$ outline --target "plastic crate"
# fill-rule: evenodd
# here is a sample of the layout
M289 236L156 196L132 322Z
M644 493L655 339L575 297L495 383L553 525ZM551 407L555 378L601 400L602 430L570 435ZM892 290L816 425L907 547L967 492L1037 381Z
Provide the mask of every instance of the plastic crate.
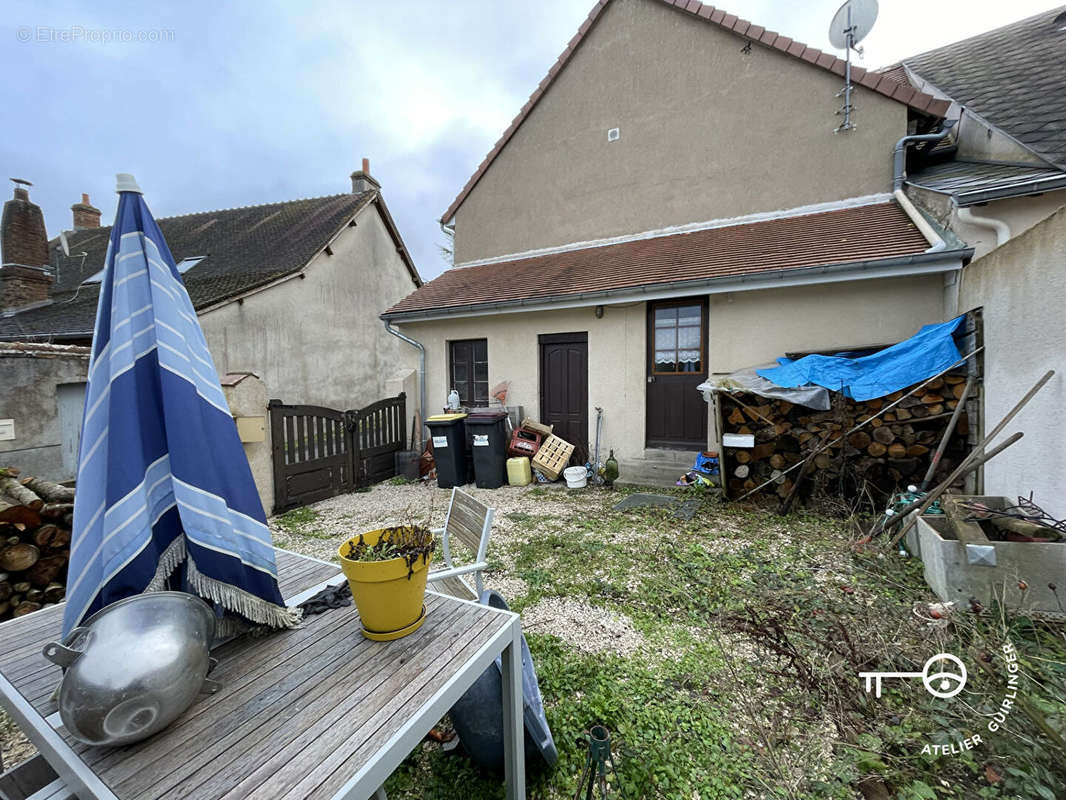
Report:
M573 444L569 443L555 435L549 435L531 460L531 466L553 481L558 479L568 464L575 448Z
M510 442L507 450L507 454L512 457L523 457L532 458L539 449L543 441L544 435L541 433L523 428L517 428L512 433Z

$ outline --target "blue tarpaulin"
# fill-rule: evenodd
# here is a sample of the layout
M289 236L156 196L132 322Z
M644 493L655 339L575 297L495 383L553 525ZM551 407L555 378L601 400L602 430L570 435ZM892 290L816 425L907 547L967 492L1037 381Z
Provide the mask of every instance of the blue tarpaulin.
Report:
M944 323L926 325L912 337L871 355L855 358L836 356L812 355L795 360L779 359L780 366L758 370L758 375L780 386L791 388L813 384L838 392L857 401L862 401L884 396L927 379L956 364L962 358L952 336L965 317L961 316Z

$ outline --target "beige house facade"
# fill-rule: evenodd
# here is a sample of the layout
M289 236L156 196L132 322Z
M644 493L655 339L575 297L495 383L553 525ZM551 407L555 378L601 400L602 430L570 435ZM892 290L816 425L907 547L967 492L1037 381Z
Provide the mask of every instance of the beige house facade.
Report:
M503 137L441 219L455 231L455 266L382 315L426 348L427 407L432 413L456 387L463 400L482 405L472 374L487 386L510 381L509 404L566 432L582 450L593 442L597 409L603 412L602 448L613 448L629 476L677 479L677 466L718 441L712 412L695 388L706 376L771 362L780 355L892 343L957 312L958 273L970 251L893 191L893 149L902 136L933 131L948 103L861 71L855 88L856 129L838 133L842 61L701 4L639 0L602 1Z
M754 44L744 52L750 39L658 0L615 0L606 4L589 31L478 182L445 222L455 223L455 264L621 235L883 193L891 187L891 151L897 139L908 132L908 106L860 85L855 100L862 123L846 134L836 135L842 78L781 51Z
M426 346L426 378L429 410L443 405L452 384L449 374L449 342L486 339L489 386L509 380L509 405L520 405L529 418L541 419L540 336L580 331L588 336L588 416L593 437L596 407L603 408L603 447L612 448L622 463L636 469L668 458L661 448L647 445L646 425L647 377L647 303L605 304L599 317L595 305L403 323L403 330ZM943 275L938 274L871 281L848 281L791 288L777 288L710 295L708 357L710 373L725 373L756 364L767 364L785 352L825 350L857 343L895 342L912 334L922 325L942 317ZM708 447L718 439L708 407ZM898 303L891 314L881 313L886 295ZM753 333L751 320L765 321ZM782 315L782 303L791 309Z
M1066 477L1062 469L1066 435L1059 421L1066 404L1066 329L1061 320L1066 299L1066 208L1062 208L1021 235L967 266L963 274L961 298L962 307L983 309L985 356L984 416L993 423L1003 418L1019 400L1049 369L1057 373L1020 414L1005 435L1021 429L1026 436L984 467L984 493L1014 498L1033 492L1034 500L1057 518L1066 517Z

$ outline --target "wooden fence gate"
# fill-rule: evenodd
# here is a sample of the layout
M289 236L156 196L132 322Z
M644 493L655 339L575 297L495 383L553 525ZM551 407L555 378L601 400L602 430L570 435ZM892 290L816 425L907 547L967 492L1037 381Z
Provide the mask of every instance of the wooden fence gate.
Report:
M406 446L406 396L402 394L378 401L362 409L345 411L310 405L285 405L279 400L269 401L274 481L274 513L280 512L370 485L395 475L394 454Z

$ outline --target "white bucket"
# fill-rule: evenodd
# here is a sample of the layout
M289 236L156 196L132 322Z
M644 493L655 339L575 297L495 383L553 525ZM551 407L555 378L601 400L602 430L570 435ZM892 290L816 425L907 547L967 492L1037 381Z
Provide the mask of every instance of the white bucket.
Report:
M580 488L586 487L587 483L587 471L585 467L581 466L567 467L563 473L569 489Z

